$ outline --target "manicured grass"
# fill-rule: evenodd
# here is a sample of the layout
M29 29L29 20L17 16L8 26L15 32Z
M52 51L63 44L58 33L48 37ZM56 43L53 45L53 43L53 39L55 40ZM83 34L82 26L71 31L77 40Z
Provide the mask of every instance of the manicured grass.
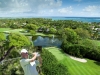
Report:
M0 32L9 31L11 29L9 28L0 28Z
M24 30L22 29L11 29L13 30L9 30L9 32L14 33L21 33L19 32Z
M4 28L0 28L0 32L11 33L19 33L30 36L32 34L25 32L24 33L20 31L24 31L24 29L16 29ZM41 36L47 36L52 37L54 35L52 34L47 34L39 33L34 34L38 36L40 35Z
M46 34L37 32L36 35L40 36L38 35L42 36L46 36L53 37L53 34Z
M21 32L25 30L23 29L16 29L4 28L0 28L0 32L9 33L18 33L26 35L30 35L30 33L23 33Z
M17 29L5 28L0 28L0 32L4 32L15 33L20 33L20 31L24 30L22 29Z
M67 66L68 70L70 74L71 75L100 75L100 62L97 62L92 60L86 59L87 61L88 62L84 63L71 59L69 56L62 52L62 50L58 48L52 47L48 47L45 49L48 49L58 60L58 61L66 66Z

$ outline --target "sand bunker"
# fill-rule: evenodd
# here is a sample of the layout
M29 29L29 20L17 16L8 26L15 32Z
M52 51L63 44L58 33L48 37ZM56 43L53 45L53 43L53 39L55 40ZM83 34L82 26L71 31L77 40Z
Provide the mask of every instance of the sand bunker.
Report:
M88 61L86 59L78 58L67 54L71 59L81 62L86 63Z

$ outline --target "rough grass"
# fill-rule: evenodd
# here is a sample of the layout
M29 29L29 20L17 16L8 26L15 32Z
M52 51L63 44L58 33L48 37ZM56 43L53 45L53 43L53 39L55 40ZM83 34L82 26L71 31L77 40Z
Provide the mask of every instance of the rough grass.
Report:
M100 41L96 40L92 40L94 44L97 44L95 45L100 46Z
M92 60L86 59L87 61L88 62L84 63L71 59L69 56L62 52L62 50L54 47L47 47L49 48L45 48L48 49L54 56L55 54L55 56L58 60L58 61L68 67L68 72L69 70L70 75L100 75L100 62L99 62Z

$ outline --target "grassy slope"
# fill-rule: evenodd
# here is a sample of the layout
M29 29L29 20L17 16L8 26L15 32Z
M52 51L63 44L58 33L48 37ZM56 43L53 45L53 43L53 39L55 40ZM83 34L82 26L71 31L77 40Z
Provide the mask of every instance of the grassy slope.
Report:
M60 62L68 67L68 69L71 75L100 75L100 62L97 62L92 60L86 59L87 61L87 63L84 63L76 61L72 59L67 55L63 53L60 49L51 47L52 48L48 48L48 49L51 53L55 55L55 56L59 61Z

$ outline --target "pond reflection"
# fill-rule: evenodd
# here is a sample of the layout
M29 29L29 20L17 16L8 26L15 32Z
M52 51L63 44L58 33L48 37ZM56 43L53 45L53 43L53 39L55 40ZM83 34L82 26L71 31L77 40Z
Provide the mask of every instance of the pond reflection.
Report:
M46 47L55 46L60 47L62 43L60 39L59 41L59 39L54 37L55 36L51 37L53 38L47 37L38 36L36 40L34 41L33 42L35 46L39 46Z

